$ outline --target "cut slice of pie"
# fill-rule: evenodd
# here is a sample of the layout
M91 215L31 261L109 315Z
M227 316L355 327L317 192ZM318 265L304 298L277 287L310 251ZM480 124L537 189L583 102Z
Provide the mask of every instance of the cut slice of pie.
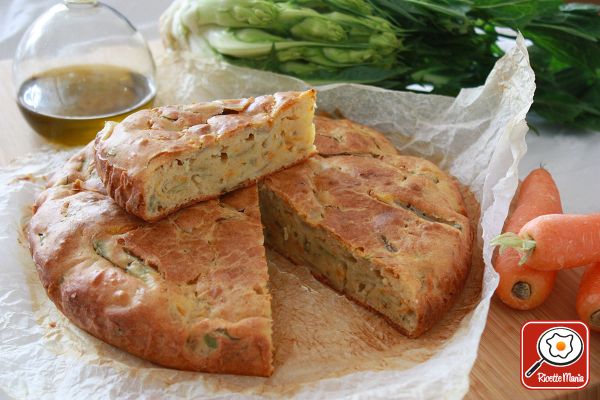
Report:
M308 265L316 277L361 304L380 313L405 334L412 337L419 336L441 318L462 288L468 273L473 236L463 200L456 181L427 160L398 154L393 145L380 132L348 121L316 117L317 136L315 141L320 154L299 165L267 177L260 186L260 203L266 242L296 263Z
M106 342L147 360L172 368L211 372L266 376L272 373L271 311L267 269L259 211L256 185L181 210L154 224L147 223L127 213L108 196L95 171L93 159L93 146L89 146L71 159L63 171L55 177L54 184L41 195L34 206L34 214L28 227L29 244L41 280L50 298L66 317L81 328Z
M247 185L266 175L297 163L314 154L314 126L315 90L302 92L288 92L254 98L217 101L184 106L172 106L139 111L118 124L110 123L98 134L95 143L97 169L109 195L127 211L147 221L155 221L189 204L218 197L222 194Z

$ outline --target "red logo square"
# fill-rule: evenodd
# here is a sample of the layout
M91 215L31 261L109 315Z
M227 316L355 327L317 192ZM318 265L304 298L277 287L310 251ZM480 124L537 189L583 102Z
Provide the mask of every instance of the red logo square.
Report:
M521 380L524 386L530 389L580 389L585 387L589 380L589 330L585 324L579 321L530 321L523 325L521 331Z

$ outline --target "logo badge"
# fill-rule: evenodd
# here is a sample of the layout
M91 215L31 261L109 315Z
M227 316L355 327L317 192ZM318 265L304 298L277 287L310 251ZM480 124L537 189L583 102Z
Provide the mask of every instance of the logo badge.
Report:
M530 389L580 389L586 386L589 380L589 331L586 325L579 321L530 321L523 325L521 332L521 380L524 386Z

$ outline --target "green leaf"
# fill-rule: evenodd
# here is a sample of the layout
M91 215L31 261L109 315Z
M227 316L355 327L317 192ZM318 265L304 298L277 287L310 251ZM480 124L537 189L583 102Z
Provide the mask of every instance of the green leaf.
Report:
M598 14L600 13L600 6L580 5L573 6L572 4L567 7L560 7L559 11L543 17L537 17L525 28L529 29L542 28L548 31L553 31L557 36L563 34L595 42L600 39L600 26Z
M569 35L556 35L555 33L544 28L528 28L524 33L539 47L547 52L558 61L567 65L576 66L582 66L593 71L600 68L600 43L591 43L583 45L582 40L576 37Z
M218 343L216 339L216 338L209 334L205 334L204 337L204 341L206 345L210 348L215 349L218 347Z
M331 20L318 18L306 18L299 23L293 26L290 30L291 34L296 38L303 40L329 42L339 42L343 41L347 38L347 34L342 26Z
M562 2L561 0L475 0L473 7L473 15L491 22L500 26L510 27L514 29L522 29L534 18L557 11Z
M275 0L278 2L287 2L304 7L308 7L323 13L327 12L338 11L346 12L360 16L371 15L373 11L373 6L366 0L290 0L292 1L284 0Z
M440 14L452 17L459 18L466 18L466 14L470 8L470 1L463 1L441 0L436 1L422 0L405 0L405 2Z
M511 232L507 232L496 237L491 240L490 243L491 246L499 246L499 253L501 254L509 248L512 248L521 254L522 257L520 259L518 265L524 265L535 249L536 245L535 241L531 239L524 239L520 237L516 234Z
M569 67L556 72L545 71L538 73L538 89L535 94L534 103L532 109L540 115L552 122L567 124L584 128L600 130L600 79L579 68ZM540 58L538 53L533 53L532 62L538 62ZM535 70L540 69L537 65L533 64Z

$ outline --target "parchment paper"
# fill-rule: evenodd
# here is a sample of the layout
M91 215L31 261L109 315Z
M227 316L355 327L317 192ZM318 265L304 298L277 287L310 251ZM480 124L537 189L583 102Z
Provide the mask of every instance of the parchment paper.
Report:
M45 295L19 232L28 219L28 208L45 183L42 177L64 161L69 154L50 152L34 154L0 171L0 220L0 358L0 394L18 398L223 398L292 396L298 398L461 398L469 388L468 376L474 362L492 294L499 281L490 264L491 252L488 241L499 233L517 184L517 165L525 152L526 114L533 100L534 78L523 41L520 37L515 48L499 61L483 87L462 91L457 98L397 92L357 85L335 85L319 88L319 111L335 113L372 126L386 133L403 152L431 159L449 171L474 193L481 206L478 250L483 249L484 269L477 251L467 286L453 310L433 329L418 339L406 339L379 318L315 281L305 267L292 265L272 251L268 252L274 320L275 372L271 378L244 377L183 372L162 368L129 355L86 334L63 317ZM180 51L168 55L159 61L159 104L190 102L218 98L232 98L306 87L303 82L287 77L235 67Z

